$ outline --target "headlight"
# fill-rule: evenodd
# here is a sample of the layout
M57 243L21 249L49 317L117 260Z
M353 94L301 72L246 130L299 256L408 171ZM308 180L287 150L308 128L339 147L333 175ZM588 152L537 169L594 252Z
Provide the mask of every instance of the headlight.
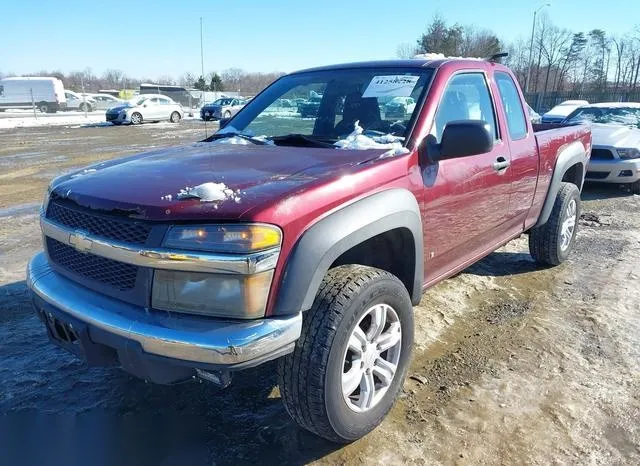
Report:
M640 158L640 150L636 148L625 148L621 149L617 149L618 156L622 159L633 159Z
M163 243L164 247L188 250L206 251L220 253L243 253L260 251L276 247L281 244L282 235L280 229L274 226L259 224L227 224L225 225L181 226L175 226L170 228Z
M263 317L265 313L266 305L273 274L273 270L250 275L215 274L207 273L171 271L167 270L155 270L152 292L152 307L156 309L229 318L253 319Z

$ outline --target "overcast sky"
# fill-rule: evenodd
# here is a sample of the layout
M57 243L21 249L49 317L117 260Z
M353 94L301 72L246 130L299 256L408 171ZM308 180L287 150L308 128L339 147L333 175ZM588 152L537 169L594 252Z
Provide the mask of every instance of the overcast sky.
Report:
M3 39L0 51L0 72L17 74L45 70L73 71L90 67L98 75L108 68L119 69L133 77L179 76L186 71L200 74L200 16L204 22L204 52L205 72L237 67L252 71L290 71L317 65L372 59L394 58L399 43L416 41L434 14L438 13L448 21L490 29L507 40L530 36L534 10L546 2L529 0L446 0L365 1L325 0L218 1L211 0L107 2L6 0L0 8L0 34ZM629 33L640 21L640 0L552 0L552 5L543 9L555 24L573 31L587 31L597 27L618 35Z

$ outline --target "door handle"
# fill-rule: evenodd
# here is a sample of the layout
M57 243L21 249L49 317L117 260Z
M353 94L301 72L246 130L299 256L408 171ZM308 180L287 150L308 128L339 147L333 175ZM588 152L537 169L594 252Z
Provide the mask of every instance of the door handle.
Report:
M505 171L510 165L510 161L505 158L506 157L500 156L499 156L493 164L493 168L498 172L500 173Z

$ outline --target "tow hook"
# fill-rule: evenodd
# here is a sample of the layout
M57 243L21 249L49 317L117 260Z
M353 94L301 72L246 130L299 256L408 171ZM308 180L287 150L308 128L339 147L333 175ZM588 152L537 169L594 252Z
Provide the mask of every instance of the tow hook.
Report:
M207 371L199 369L196 369L197 378L212 383L220 388L224 388L228 387L231 383L232 379L231 372L227 371Z

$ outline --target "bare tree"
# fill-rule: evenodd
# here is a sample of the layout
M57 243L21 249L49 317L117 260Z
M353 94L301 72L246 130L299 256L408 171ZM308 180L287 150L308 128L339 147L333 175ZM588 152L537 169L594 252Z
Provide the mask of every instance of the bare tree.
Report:
M418 53L416 45L412 43L405 43L398 44L396 51L396 57L403 59L410 59L414 57Z

